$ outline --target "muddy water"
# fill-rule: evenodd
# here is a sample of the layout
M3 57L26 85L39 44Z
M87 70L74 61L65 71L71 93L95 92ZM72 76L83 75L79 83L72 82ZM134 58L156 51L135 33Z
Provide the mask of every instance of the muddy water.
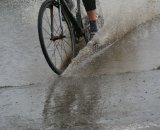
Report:
M69 75L71 74L73 77L73 74L79 76L99 75L106 74L115 74L133 72L145 71L149 71L158 69L160 65L160 60L159 62L160 55L159 51L160 45L159 43L160 39L159 35L160 33L160 16L157 16L157 17L150 21L146 22L146 23L141 25L136 29L126 35L123 39L116 43L108 49L105 49L102 54L101 51L98 55L97 53L97 57L93 58L92 57L84 62L80 63L77 67L75 64L75 70L72 68L68 74Z
M71 65L70 65L65 73L66 74L75 68L77 69L77 64L81 63L80 64L84 64L92 59L95 55L95 50L93 46L94 43L98 43L98 47L99 46L103 48L103 45L108 46L108 47L120 39L125 41L126 40L123 36L127 35L140 25L143 23L145 23L160 14L160 1L142 0L141 1L137 0L133 1L127 0L121 1L123 0L118 1L114 0L108 0L106 1L101 1L101 5L103 10L103 14L105 19L105 23L103 28L97 33L93 39L88 45L89 46L85 47L73 61ZM142 33L142 36L140 32L136 34L144 37ZM97 52L103 53L100 48ZM91 73L95 73L93 68ZM146 27L146 32L149 31ZM82 65L84 67L82 67L85 71L85 67ZM108 60L112 60L112 56L111 58ZM105 67L106 63L105 65L102 67ZM98 69L99 65L97 65ZM115 55L118 54L117 52ZM158 34L159 33L155 34L158 35ZM155 41L158 42L158 41L159 40ZM136 39L134 36L133 37ZM115 72L116 74L116 69Z
M145 21L150 19L154 17L155 15L160 14L160 1L158 0L140 0L142 1L136 0L133 1L129 0L118 0L120 1L114 0L105 0L107 1L102 1L101 4L104 14L105 21L105 25L104 27L97 36L97 41L101 43L102 44L115 39L120 38L125 34L130 31L138 25L145 22Z

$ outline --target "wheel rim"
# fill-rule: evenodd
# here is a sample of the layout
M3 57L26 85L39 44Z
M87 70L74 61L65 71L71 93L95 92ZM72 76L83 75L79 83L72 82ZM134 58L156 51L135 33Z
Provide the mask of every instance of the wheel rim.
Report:
M60 73L64 71L68 65L73 55L72 54L72 42L69 26L66 21L66 19L63 15L63 17L59 16L59 11L57 7L53 6L53 22L51 22L51 15L52 9L50 8L46 8L44 11L42 21L42 32L44 43L45 50L47 54L47 56L49 60L49 65L52 67L50 68L54 67L55 70ZM53 31L51 34L51 28L52 24L50 23L53 23ZM60 24L60 19L64 19L63 20ZM63 32L62 30L63 27Z

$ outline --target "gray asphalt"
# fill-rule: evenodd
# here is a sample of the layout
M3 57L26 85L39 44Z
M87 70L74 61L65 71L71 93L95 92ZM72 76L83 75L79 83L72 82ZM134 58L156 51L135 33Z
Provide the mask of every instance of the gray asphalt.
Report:
M160 81L159 79L160 75L160 71L147 71L149 72L126 73L122 74L110 75L96 76L83 78L81 77L59 78L50 88L46 101L44 109L44 119L45 127L48 128L58 130L67 130L65 129L74 130L112 130L139 130L143 129L143 130L155 127L155 128L160 129L160 94L159 96L160 88Z
M38 1L34 1L28 0L29 1L13 0L14 1L6 0L1 0L0 3L0 58L0 86L16 86L34 84L38 83L42 81L46 81L46 80L45 76L50 77L54 74L50 71L50 69L46 63L42 53L41 50L38 38L37 25L37 20L38 10L42 2Z
M44 59L40 48L36 30L37 22L37 12L42 1L32 1L6 0L1 0L0 3L0 32L0 55L0 86L0 130L160 130L160 60L159 62L160 55L159 50L160 46L159 42L160 26L159 5L159 1L137 0L133 1L127 0L124 2L114 0L102 1L103 10L106 22L104 27L73 61L64 74L59 77L52 73ZM106 44L107 46L109 40L109 47L92 52L92 42L100 43L99 46ZM121 12L120 15L116 16L117 12ZM115 40L114 44L110 42ZM123 6L127 7L122 9ZM106 4L107 8L104 8Z
M44 105L45 97L45 92L46 88L45 85L41 85L37 84L36 85L24 86L6 87L2 88L1 86L0 91L0 130L39 130L43 128L42 126L43 118L42 113Z

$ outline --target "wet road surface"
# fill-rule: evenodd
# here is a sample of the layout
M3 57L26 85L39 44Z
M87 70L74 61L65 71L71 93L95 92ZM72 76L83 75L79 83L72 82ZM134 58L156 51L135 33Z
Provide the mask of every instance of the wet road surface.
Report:
M160 55L159 51L160 45L159 43L160 39L159 35L160 33L160 17L158 16L153 20L141 25L136 29L128 34L118 43L108 49L91 61L84 64L78 64L73 71L68 70L66 74L59 78L51 85L47 95L44 111L44 121L45 127L49 129L64 130L68 129L71 130L108 130L137 130L160 129L160 86L160 73L159 69L160 63L159 59Z
M1 0L0 3L0 22L0 35L1 41L0 50L2 55L0 57L0 84L0 130L42 130L107 130L159 130L160 128L160 79L159 81L160 73L159 69L160 63L158 59L160 56L159 51L160 20L159 16L151 21L141 25L136 29L129 33L120 41L113 46L105 50L90 61L80 63L74 67L72 71L68 69L67 73L59 78L53 75L45 61L41 52L39 45L36 28L37 24L37 13L41 2L33 1L24 1L19 4L20 0L15 0L11 2L8 0ZM51 77L47 83L41 83L49 77ZM114 0L113 5L118 5ZM139 5L143 5L143 2L141 1ZM111 14L110 19L114 19ZM121 28L126 29L123 25ZM113 14L117 14L113 10ZM135 0L134 3L139 2ZM115 22L114 24L110 21L115 27ZM158 7L158 5L152 7ZM111 7L106 9L111 9Z
M74 130L112 130L125 130L129 129L140 130L141 128L156 127L160 129L159 123L160 121L160 95L159 97L160 89L160 79L159 81L160 72L152 71L148 72L144 72L113 75L96 76L83 78L77 77L63 78L59 78L54 84L50 86L49 92L47 97L44 109L44 122L47 128L58 130L67 130L65 129Z
M13 87L8 87L0 88L0 130L38 130L43 129L42 125L43 119L42 113L44 105L43 106L45 99L45 92L46 88L45 85L40 84L36 84L36 85Z
M52 71L50 69L46 63L46 62L41 51L41 50L38 38L37 24L38 10L40 6L41 1L28 1L12 0L14 1L6 0L1 0L0 3L0 54L1 52L0 59L0 86L5 86L9 85L14 86L27 85L31 83L38 83L44 80L46 80L45 77L49 77L53 75Z

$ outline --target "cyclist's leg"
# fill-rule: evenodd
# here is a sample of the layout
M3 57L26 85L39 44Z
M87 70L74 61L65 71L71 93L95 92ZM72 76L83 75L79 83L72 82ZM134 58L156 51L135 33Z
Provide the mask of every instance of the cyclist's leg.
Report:
M88 14L89 21L96 21L96 9L88 11L87 12L87 16Z
M83 3L87 12L87 13L90 23L91 39L93 37L98 30L97 28L96 19L96 0L83 0Z

